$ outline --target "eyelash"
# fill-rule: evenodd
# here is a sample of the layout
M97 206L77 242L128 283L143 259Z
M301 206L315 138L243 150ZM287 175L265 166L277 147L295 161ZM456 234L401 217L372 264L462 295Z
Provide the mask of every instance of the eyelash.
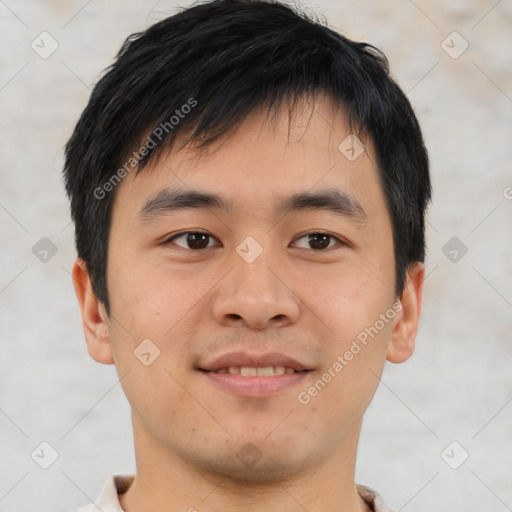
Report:
M187 231L178 233L163 242L163 245L167 245L170 244L177 239L193 234L194 235L205 235L213 239L213 235L206 232L198 231ZM316 232L310 232L300 236L294 240L299 240L308 236L323 235L337 242L337 244L342 246L347 245L346 243L337 237L329 233L314 231ZM198 252L205 249L212 248L209 246L203 248L197 249L193 249L189 247L185 247L177 246L183 249ZM328 247L321 249L309 249L318 252L322 252L332 248L336 246L329 245Z

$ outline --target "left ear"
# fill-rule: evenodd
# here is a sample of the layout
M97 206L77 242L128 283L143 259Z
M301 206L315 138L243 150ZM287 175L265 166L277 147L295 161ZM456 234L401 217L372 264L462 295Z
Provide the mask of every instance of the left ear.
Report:
M407 360L411 356L414 351L416 334L417 334L422 303L423 287L425 272L425 267L423 263L419 262L413 262L408 268L406 272L406 283L400 299L401 307L401 311L396 317L393 328L391 340L387 352L387 360L394 363L401 363Z

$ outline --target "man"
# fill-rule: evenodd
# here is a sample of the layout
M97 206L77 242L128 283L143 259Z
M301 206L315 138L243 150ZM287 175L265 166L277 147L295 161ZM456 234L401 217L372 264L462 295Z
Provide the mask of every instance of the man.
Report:
M72 272L90 356L100 363L115 365L131 407L137 467L136 475L116 475L108 479L97 502L80 511L126 512L187 511L390 511L378 493L354 482L355 462L363 415L374 394L386 360L400 364L412 354L421 310L425 257L424 217L431 193L427 156L419 126L408 100L388 74L386 58L370 45L353 42L289 7L268 1L223 0L193 6L127 39L111 68L96 86L66 148L65 180L76 230L77 259Z

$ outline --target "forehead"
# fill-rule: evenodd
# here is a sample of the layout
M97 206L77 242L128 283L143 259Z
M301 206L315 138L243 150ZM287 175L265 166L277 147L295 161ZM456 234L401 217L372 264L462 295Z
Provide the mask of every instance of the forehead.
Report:
M181 139L177 139L171 151L150 162L141 172L128 174L116 191L114 211L127 204L140 209L145 201L167 187L223 193L233 199L236 207L258 204L262 207L272 196L283 196L290 193L300 193L317 189L337 187L364 201L364 195L369 202L378 191L378 175L371 141L365 141L365 151L363 144L351 131L345 111L327 95L320 94L315 97L303 97L292 111L286 108L270 113L264 108L256 109L246 118L240 127L219 138L201 152L189 146L176 150L181 147Z

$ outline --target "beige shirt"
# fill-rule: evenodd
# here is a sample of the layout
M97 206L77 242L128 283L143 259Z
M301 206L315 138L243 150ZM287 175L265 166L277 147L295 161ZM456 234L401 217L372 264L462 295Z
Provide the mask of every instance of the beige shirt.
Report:
M119 501L119 495L127 491L134 479L134 475L115 475L108 478L104 484L100 497L96 500L95 504L91 504L73 511L75 512L124 512ZM378 493L368 487L358 484L357 489L360 496L370 506L374 512L394 512L388 508Z

